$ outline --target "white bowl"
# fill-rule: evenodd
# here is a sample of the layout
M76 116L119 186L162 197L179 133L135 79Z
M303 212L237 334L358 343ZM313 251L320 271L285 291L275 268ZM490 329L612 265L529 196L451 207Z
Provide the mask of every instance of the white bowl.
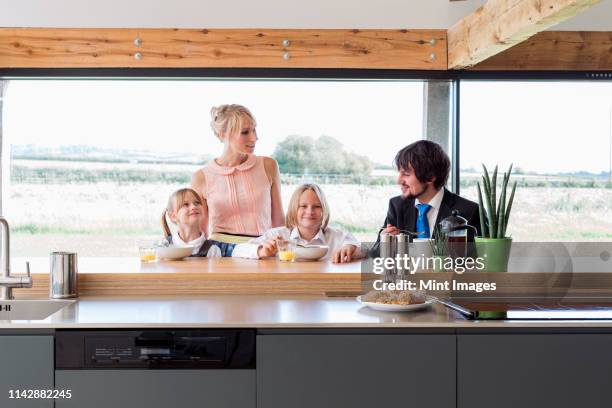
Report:
M321 258L326 255L329 249L329 246L316 246L312 246L304 247L296 246L295 248L296 258L300 260L317 260Z
M182 247L172 246L166 247L156 247L156 253L158 258L167 259L172 259L176 260L181 259L187 257L191 255L193 250L193 246L186 246Z

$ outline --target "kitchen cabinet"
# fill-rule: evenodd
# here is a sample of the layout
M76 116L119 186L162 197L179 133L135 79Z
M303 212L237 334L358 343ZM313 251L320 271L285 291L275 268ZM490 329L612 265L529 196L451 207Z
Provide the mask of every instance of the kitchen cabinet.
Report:
M443 408L455 408L456 366L456 351L455 336L447 334L264 334L257 337L257 408L345 407L358 408L416 406Z
M53 399L29 398L10 398L10 389L14 396L16 390L20 390L20 396L25 390L25 395L31 394L31 398L37 395L31 390L53 390L53 337L36 335L0 335L0 407L5 408L17 407L22 408L53 408Z
M458 408L484 408L547 407L564 408L587 407L592 408L612 406L612 388L610 384L612 372L612 334L572 334L552 333L547 334L467 334L458 336Z
M255 370L176 370L109 369L105 370L56 370L56 389L72 389L72 398L56 400L56 408L97 408L120 407L143 408L193 407L210 408L255 408Z

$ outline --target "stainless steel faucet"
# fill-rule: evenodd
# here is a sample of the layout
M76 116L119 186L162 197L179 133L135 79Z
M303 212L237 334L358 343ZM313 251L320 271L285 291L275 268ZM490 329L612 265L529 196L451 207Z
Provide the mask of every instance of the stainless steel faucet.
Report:
M26 263L27 271L27 276L10 276L10 248L9 225L5 218L0 216L1 233L0 238L2 246L2 251L0 255L3 261L0 273L0 300L8 300L13 299L12 292L12 288L21 287L32 287L32 280L30 272L29 263Z

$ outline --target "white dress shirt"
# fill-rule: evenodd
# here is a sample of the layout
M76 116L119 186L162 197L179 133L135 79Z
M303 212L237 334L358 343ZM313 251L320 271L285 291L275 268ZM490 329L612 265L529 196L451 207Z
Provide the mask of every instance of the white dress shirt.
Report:
M205 234L201 234L199 238L188 242L183 241L177 232L172 234L172 244L177 247L186 246L193 246L192 255L197 255L200 249L206 240ZM212 245L207 252L206 257L220 257L222 256L220 248L216 245Z
M444 194L444 188L441 188L431 200L427 203L422 203L419 199L415 199L415 208L419 204L429 204L431 207L427 213L427 219L429 224L430 234L430 238L435 231L435 225L436 221Z
M328 251L321 261L330 260L334 252L345 245L354 245L358 247L351 258L361 258L362 254L360 249L361 243L351 233L342 231L328 226L324 231L321 230L310 240L303 239L300 235L297 226L291 230L285 226L268 229L262 236L252 239L246 243L237 245L234 249L232 257L236 257L254 259L259 259L257 252L261 244L270 239L280 236L287 240L290 239L301 245L324 245L329 247Z

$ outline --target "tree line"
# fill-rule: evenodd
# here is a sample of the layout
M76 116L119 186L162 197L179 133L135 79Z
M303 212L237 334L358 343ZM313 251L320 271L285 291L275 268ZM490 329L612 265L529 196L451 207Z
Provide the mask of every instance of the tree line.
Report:
M277 144L272 156L278 162L280 173L305 174L327 174L350 175L369 175L374 167L372 162L368 157L350 152L345 149L341 142L330 136L321 136L315 139L309 136L290 135Z

